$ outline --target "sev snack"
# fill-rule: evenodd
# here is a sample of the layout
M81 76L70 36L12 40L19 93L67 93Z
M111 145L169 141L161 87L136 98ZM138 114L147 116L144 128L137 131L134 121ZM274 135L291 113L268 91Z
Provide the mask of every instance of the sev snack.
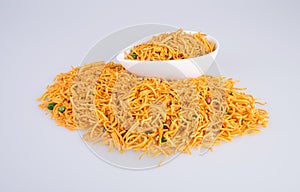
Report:
M190 79L173 81L156 78L139 77L126 71L121 65L112 63L107 64L101 63L82 66L85 70L78 68L73 68L70 72L60 74L56 77L53 85L47 87L45 94L39 100L41 109L46 110L58 124L71 130L80 129L86 129L83 139L95 143L102 143L110 146L110 150L118 150L122 153L130 149L141 151L143 155L149 155L154 157L160 155L168 156L180 152L191 153L191 148L211 148L213 144L218 144L222 141L228 142L238 135L259 133L261 127L266 127L268 122L268 112L256 107L260 104L252 95L244 93L242 89L235 87L236 81L222 77L204 76ZM96 81L93 85L87 88L77 89L77 95L83 95L90 93L90 97L83 98L82 102L88 98L86 105L77 105L80 100L74 98L74 87L78 88L81 81L75 83L76 74L80 74L80 79L90 78ZM59 113L58 106L65 106L65 111ZM52 110L48 108L50 103L56 103ZM76 106L81 106L81 110L72 106L77 102ZM89 113L85 114L84 109L89 109Z
M70 130L74 130L78 128L75 121L74 122L74 117L72 105L70 98L72 97L71 87L73 86L75 78L80 67L75 67L77 68L72 68L72 70L66 73L61 73L57 75L54 79L54 83L46 88L46 92L39 98L37 100L42 102L38 106L43 110L47 111L47 114L50 114L52 119L56 120L57 125L62 126Z
M94 92L96 85L96 83L104 67L104 62L95 62L95 63L84 65L78 70L73 86L71 87L72 95L70 99L73 107L74 121L77 123L78 129L87 129L98 125L98 119L96 113L94 102Z
M185 59L205 55L215 50L215 43L211 42L206 38L206 34L200 32L192 34L184 32L183 29L179 29L178 31L169 33L163 33L157 36L155 36L150 40L145 43L140 44L135 46L131 49L129 53L125 52L125 59L134 60L151 60L149 61L158 60L170 60Z

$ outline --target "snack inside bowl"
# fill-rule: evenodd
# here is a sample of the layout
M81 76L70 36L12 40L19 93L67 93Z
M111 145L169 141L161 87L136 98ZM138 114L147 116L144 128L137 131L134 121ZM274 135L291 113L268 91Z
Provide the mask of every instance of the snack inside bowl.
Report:
M210 67L213 63L216 57L219 50L219 45L218 41L214 38L208 35L204 36L211 42L215 43L215 49L211 52L205 55L192 58L185 59L171 60L157 60L153 61L145 60L143 61L139 60L135 60L125 59L125 55L124 52L129 52L134 46L146 41L152 37L147 37L142 40L137 42L122 50L120 54L116 58L117 62L121 64L125 68L129 71L140 76L152 77L156 77L168 79L180 79L193 78L198 77L204 74ZM197 32L185 31L191 33L195 33Z

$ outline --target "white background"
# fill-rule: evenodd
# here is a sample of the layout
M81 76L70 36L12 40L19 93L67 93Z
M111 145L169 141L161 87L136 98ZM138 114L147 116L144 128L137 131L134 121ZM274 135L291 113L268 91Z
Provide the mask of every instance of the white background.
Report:
M0 2L0 64L1 101L0 164L0 192L23 191L144 191L300 191L299 182L300 168L299 141L300 127L298 122L299 118L299 50L300 18L298 1L221 1L164 1L158 0L144 1L57 1L1 1ZM89 48L99 40L112 32L129 25L151 22L168 24L182 27L189 30L204 30L219 40L221 47L217 60L222 69L224 75L242 80L239 86L248 88L249 92L269 103L265 108L270 112L270 125L259 134L241 137L215 148L214 152L201 156L182 155L170 163L160 168L142 171L125 170L111 166L99 159L87 149L76 132L71 132L54 124L37 106L36 98L40 96L56 74L69 70L71 65L79 65Z

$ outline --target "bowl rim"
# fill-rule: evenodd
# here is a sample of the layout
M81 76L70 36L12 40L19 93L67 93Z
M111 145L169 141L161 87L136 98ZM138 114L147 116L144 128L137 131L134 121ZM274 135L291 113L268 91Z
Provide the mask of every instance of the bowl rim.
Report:
M206 34L205 38L215 43L216 46L215 50L207 54L200 56L191 58L172 60L153 60L155 61L147 60L142 61L138 60L134 60L124 59L124 52L129 50L133 47L139 44L136 43L141 43L140 41L147 38L147 37L151 37L149 36L148 36L142 39L131 44L125 48L121 50L119 54L116 57L117 60L121 62L130 62L133 64L146 62L148 63L167 62L171 62L178 63L184 61L192 60L194 59L198 59L202 57L206 57L213 54L216 54L219 50L220 45L217 39L210 35L206 33L202 32L202 33ZM194 31L184 30L184 32L193 33L197 33L200 31ZM158 33L150 36L153 37L153 36L161 34L162 33Z

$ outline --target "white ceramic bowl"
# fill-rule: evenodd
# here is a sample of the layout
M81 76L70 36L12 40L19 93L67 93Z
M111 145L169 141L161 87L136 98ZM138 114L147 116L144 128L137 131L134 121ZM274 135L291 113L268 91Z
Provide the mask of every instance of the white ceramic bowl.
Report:
M206 37L209 41L216 43L216 47L214 51L208 54L194 58L184 59L178 60L156 61L142 61L130 60L124 59L124 51L129 52L132 47L136 45L150 40L153 36L150 36L138 41L121 51L121 53L117 55L116 60L120 64L129 71L140 76L155 77L163 78L168 79L182 79L198 77L204 74L209 68L213 63L216 57L219 50L219 44L217 40L208 34ZM195 33L197 32L191 31L184 31L186 32Z

